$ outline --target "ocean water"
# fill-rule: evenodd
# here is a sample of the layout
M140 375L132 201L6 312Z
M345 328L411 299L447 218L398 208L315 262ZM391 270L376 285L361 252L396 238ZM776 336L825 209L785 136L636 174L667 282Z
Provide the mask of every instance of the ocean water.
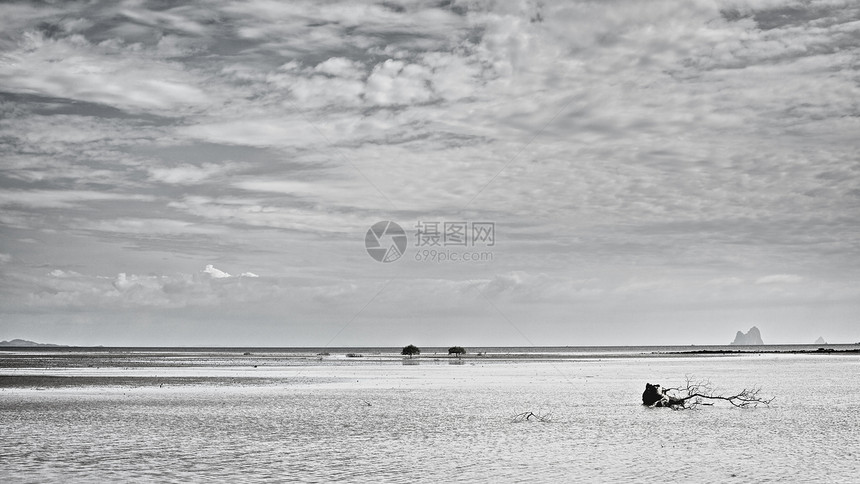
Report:
M550 359L452 360L423 357L416 361L383 358L303 357L253 360L258 366L241 363L243 354L197 354L202 364L188 365L189 357L134 356L134 361L87 356L76 364L41 361L44 367L26 366L2 359L0 399L0 482L206 481L383 482L615 482L619 481L772 482L858 482L860 467L860 354L751 354L724 356L641 356ZM755 385L776 398L768 408L740 409L724 404L692 410L649 409L640 404L645 382L674 386L683 382L686 375L707 379L726 392ZM528 411L552 417L549 422L513 422L514 415ZM34 385L9 379L23 379L41 377ZM47 377L71 377L59 384Z

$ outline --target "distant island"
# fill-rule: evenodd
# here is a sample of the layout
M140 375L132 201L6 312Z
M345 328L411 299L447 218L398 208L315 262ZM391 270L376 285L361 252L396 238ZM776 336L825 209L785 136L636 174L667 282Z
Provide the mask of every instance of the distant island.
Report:
M747 333L743 333L742 331L738 331L734 340L730 345L764 345L759 329L753 325Z
M22 339L14 339L7 341L0 341L0 346L23 347L57 347L62 345L39 343Z

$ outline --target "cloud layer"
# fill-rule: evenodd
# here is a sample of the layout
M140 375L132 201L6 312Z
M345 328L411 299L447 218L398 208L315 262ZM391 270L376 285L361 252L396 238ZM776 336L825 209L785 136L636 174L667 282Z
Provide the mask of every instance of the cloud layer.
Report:
M0 329L11 337L51 340L53 334L82 334L78 342L134 344L150 324L177 323L177 342L196 345L195 335L211 334L217 343L273 341L259 334L276 334L280 344L323 344L336 333L348 344L399 344L420 337L439 345L462 333L476 344L528 344L510 323L526 328L536 344L720 343L752 323L773 335L768 341L857 341L858 302L860 186L860 93L855 66L860 48L860 7L845 1L531 2L278 3L260 0L234 4L218 2L167 4L135 1L46 5L15 3L0 6L0 234L2 306ZM428 264L415 261L414 226L419 221L493 221L498 235L491 262ZM398 220L410 234L408 254L394 265L378 264L364 250L365 231L378 220ZM115 310L134 312L127 335L98 340ZM66 312L87 313L68 322L87 331L62 333ZM356 315L356 333L338 333L337 324ZM467 331L453 326L451 314L462 314ZM219 331L206 331L213 314L220 314ZM294 322L276 330L285 313ZM629 340L615 341L620 326ZM396 331L385 321L402 320Z

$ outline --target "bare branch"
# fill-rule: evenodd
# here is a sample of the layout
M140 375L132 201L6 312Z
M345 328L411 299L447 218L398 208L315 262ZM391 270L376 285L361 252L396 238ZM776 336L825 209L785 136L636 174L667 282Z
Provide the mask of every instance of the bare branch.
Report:
M657 385L646 384L646 392L643 396L643 403L653 407L669 407L675 409L691 409L703 405L714 405L709 401L725 401L738 408L754 408L761 404L767 406L773 401L774 397L761 396L762 387L743 388L740 392L729 394L722 393L708 380L697 380L690 376L686 376L684 384L678 387L665 389Z
M512 422L515 423L519 422L532 421L532 420L546 423L551 421L551 412L543 415L539 415L532 412L524 412L516 415L512 418Z

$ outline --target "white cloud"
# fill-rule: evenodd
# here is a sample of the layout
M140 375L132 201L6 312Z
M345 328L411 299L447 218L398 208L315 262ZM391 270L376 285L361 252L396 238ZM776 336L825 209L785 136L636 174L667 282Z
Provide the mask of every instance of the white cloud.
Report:
M432 100L434 96L429 84L430 72L426 67L416 64L410 64L397 60L390 59L375 66L367 81L367 89L365 96L370 103L383 106L422 103Z
M51 276L57 278L63 278L78 277L82 275L78 273L73 271L66 271L59 269L54 269L48 274Z
M236 278L208 264L205 270L196 273L140 274L124 272L111 276L88 275L69 270L55 269L46 274L16 277L17 283L34 284L39 288L14 301L16 308L77 308L95 312L116 310L122 308L130 310L196 308L202 311L208 308L223 308L226 312L243 305L258 316L281 313L285 304L311 308L323 305L330 307L356 304L354 290L344 290L341 286L350 288L350 284L331 280L314 280L313 287L305 287L311 279L269 278L246 272ZM325 294L338 294L334 299L324 301L318 298ZM18 286L12 286L17 292Z
M252 272L243 272L238 276L234 276L224 271L220 270L216 268L212 265L208 264L201 273L206 274L210 277L216 279L221 279L237 277L259 278L260 276Z
M314 67L314 71L337 77L356 79L360 79L365 77L364 67L363 64L341 57L332 57Z
M344 136L344 132L336 132L331 125L314 125L298 116L285 116L277 118L238 119L226 121L202 121L195 125L178 128L177 133L184 136L208 142L268 147L285 147L312 144L324 145L328 144L323 136L331 136L330 140L338 141Z
M333 207L328 210L323 207L292 206L257 198L186 197L181 202L170 202L170 208L181 211L192 216L205 218L210 225L235 223L247 226L296 230L302 233L313 234L355 234L357 229L363 231L379 219L378 213L361 211L357 216L349 206ZM385 207L385 203L372 193L369 187L367 196L369 205Z
M188 164L168 168L164 167L149 168L151 176L154 180L172 184L196 184L219 175L225 174L236 167L235 163L222 165L211 163L204 163L199 166Z
M731 276L729 277L725 277L715 278L708 281L707 282L712 285L719 286L736 286L741 284L745 281L743 279L738 277Z
M145 219L127 217L129 218L111 219L96 221L81 221L77 227L86 230L131 235L139 234L144 235L154 235L158 234L169 235L223 235L226 230L222 227L172 219L154 218Z
M226 278L233 277L229 274L216 268L211 264L206 266L202 272L212 277L217 279L222 278Z
M245 190L300 195L307 195L315 193L318 189L318 184L307 182L284 180L249 180L234 183L234 186Z
M0 206L14 207L18 206L36 208L69 208L89 202L94 202L115 200L136 201L149 201L155 198L148 195L121 193L111 193L83 190L0 190Z
M125 109L166 111L183 109L202 103L207 99L198 81L179 65L148 56L136 46L127 46L120 42L91 43L80 34L54 40L35 33L27 33L23 37L19 47L5 55L4 62L0 64L0 78L7 90L53 97L74 99L111 105Z
M775 274L758 278L755 282L757 284L778 284L785 283L796 284L801 282L804 280L802 276L790 274Z

